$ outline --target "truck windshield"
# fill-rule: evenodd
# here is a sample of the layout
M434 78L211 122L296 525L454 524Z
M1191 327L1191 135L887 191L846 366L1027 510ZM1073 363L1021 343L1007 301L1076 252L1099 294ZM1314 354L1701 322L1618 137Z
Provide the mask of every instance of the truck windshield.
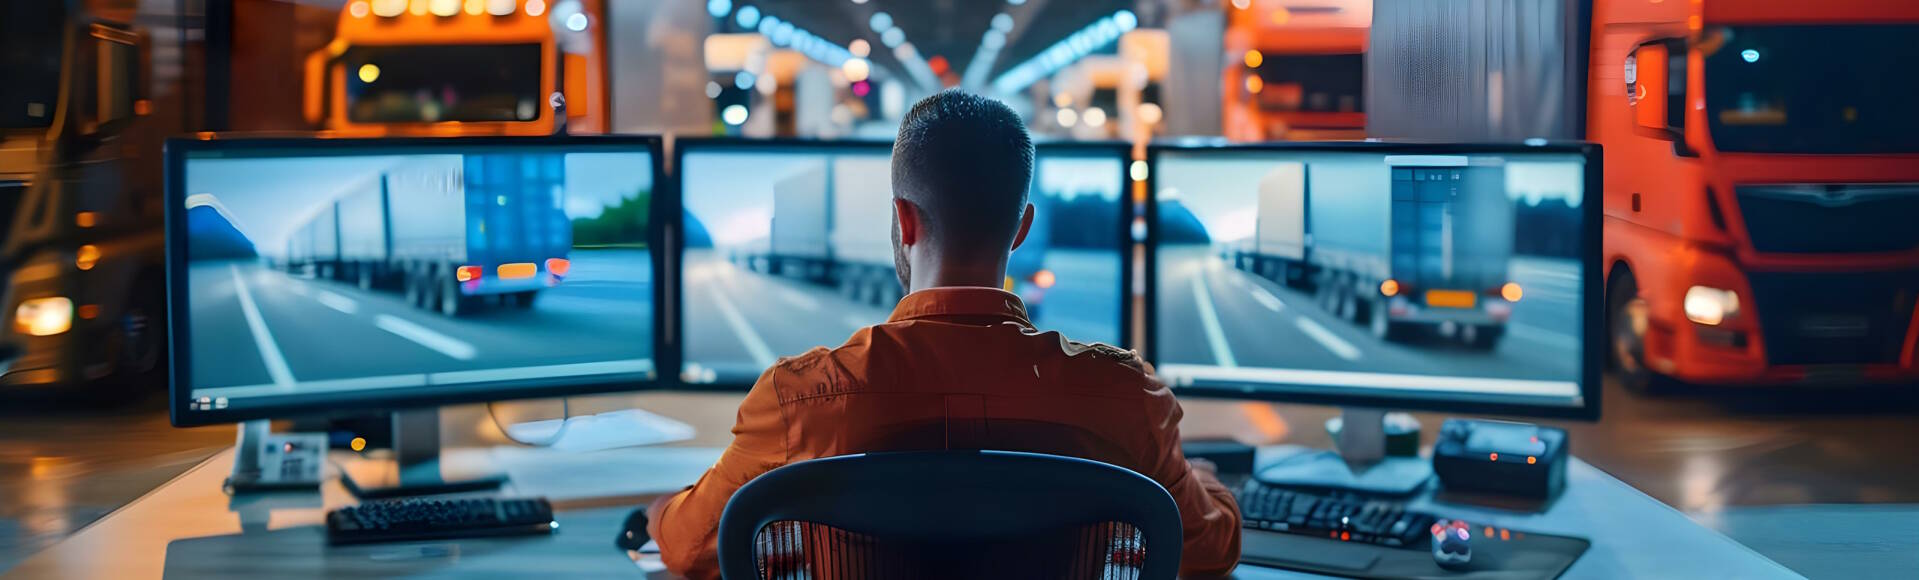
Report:
M541 46L537 44L491 45L362 46L349 49L344 56L348 116L354 123L473 122L521 122L539 119L547 108L546 98L540 94L542 69Z
M1919 25L1797 25L1793 26L1734 26L1718 29L1718 47L1705 55L1705 98L1711 134L1717 150L1733 152L1843 154L1919 152L1919 103L1919 75L1906 70L1919 56L1919 46L1912 41L1919 33Z
M0 79L4 79L5 90L0 90L0 129L44 128L51 125L58 93L61 63L64 2L7 2L0 6Z

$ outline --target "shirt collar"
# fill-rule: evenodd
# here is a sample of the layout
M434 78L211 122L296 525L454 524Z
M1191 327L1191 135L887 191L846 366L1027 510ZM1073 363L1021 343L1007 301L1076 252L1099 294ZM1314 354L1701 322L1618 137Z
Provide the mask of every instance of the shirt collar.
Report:
M942 317L969 316L1000 317L1028 326L1032 326L1025 305L1017 295L997 288L983 287L936 287L913 292L902 298L896 306L888 322L899 322L917 319Z

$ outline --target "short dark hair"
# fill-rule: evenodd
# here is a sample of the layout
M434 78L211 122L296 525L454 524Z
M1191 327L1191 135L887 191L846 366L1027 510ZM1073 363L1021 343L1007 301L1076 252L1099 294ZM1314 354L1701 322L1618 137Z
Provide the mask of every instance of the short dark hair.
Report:
M1034 147L1021 117L1003 102L951 88L928 97L915 104L902 121L892 153L891 180L896 195L918 205L927 235L947 251L984 257L1010 249L1023 214L1034 169Z

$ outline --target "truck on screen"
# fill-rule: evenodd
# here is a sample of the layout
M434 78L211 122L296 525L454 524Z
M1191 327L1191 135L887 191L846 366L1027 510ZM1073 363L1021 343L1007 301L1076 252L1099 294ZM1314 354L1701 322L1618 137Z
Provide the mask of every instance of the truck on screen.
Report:
M349 189L339 197L315 209L287 238L284 266L294 274L358 284L362 289L388 289L402 292L411 305L456 317L487 306L531 307L540 291L563 282L571 265L567 255L573 243L571 224L564 213L564 157L550 154L466 154L458 170L395 167Z
M837 157L827 163L784 178L773 186L773 215L767 247L737 257L737 261L757 271L835 287L849 300L889 308L904 295L895 270L891 233L893 209L889 158ZM1050 237L1043 207L1037 214L1026 240L1009 260L1004 289L1020 295L1031 314L1035 314L1047 288L1052 287L1054 275L1042 266ZM1034 196L1034 203L1043 205L1043 196Z
M1503 338L1512 303L1521 299L1521 289L1508 278L1508 265L1513 254L1514 205L1506 194L1504 167L1457 164L1390 164L1390 183L1332 174L1321 180L1327 187L1313 188L1306 162L1281 163L1260 180L1255 235L1228 250L1230 262L1239 269L1287 286L1313 291L1322 307L1339 317L1366 326L1380 339L1398 341L1435 333L1455 337L1476 348L1491 349Z

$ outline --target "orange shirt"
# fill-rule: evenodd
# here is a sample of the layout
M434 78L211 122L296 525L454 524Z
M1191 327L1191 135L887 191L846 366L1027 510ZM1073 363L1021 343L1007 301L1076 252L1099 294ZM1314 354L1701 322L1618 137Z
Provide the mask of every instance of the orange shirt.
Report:
M1239 556L1240 518L1235 498L1215 476L1190 468L1179 446L1180 405L1137 355L1107 345L1072 342L1058 333L1035 330L1019 297L994 288L952 288L925 289L904 297L886 323L857 331L844 345L782 359L764 373L741 403L731 445L696 484L651 506L649 530L670 570L694 578L718 578L716 532L725 503L740 486L763 473L802 460L867 452L951 449L993 449L1075 456L1122 466L1155 479L1173 495L1184 521L1183 574L1216 575L1231 571Z

